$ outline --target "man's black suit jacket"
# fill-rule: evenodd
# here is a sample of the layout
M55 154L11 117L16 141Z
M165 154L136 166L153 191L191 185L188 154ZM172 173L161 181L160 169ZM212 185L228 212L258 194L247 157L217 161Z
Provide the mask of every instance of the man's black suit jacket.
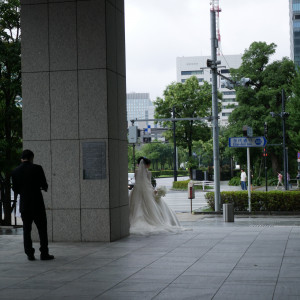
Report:
M25 161L15 169L12 173L12 177L13 191L20 195L20 210L21 214L28 213L40 212L45 210L45 207L41 190L47 191L48 186L44 172L42 166L34 164L28 161Z

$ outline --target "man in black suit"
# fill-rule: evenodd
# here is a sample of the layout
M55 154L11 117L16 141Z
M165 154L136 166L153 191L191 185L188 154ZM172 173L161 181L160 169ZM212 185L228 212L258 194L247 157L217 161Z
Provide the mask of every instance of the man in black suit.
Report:
M35 250L32 245L31 233L33 221L36 224L40 239L40 253L41 251L40 260L49 260L54 259L54 255L49 255L47 229L47 221L45 207L43 197L41 190L47 191L48 186L43 169L40 165L33 164L34 154L31 150L24 150L22 154L21 161L22 162L12 173L13 191L20 195L20 211L23 223L23 228L24 248L26 255L27 253L28 260L35 260L34 254Z

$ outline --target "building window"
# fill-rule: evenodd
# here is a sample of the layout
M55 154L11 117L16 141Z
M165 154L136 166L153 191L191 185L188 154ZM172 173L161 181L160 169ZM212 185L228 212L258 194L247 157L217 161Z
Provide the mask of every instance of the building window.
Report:
M235 95L236 94L235 91L224 91L223 93L222 91L223 95Z
M222 116L227 117L231 114L229 113L222 113Z
M229 70L230 69L221 69L221 73L230 73Z
M196 70L192 71L181 71L181 75L199 75L203 74L203 70Z
M222 102L236 102L236 99L234 98L226 98L224 99L223 97Z
M293 6L293 11L300 11L300 3L294 3Z

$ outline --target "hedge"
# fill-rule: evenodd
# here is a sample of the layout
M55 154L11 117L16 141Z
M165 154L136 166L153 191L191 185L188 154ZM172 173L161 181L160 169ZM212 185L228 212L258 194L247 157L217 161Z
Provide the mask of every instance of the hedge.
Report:
M174 189L187 190L188 186L188 184L190 180L186 180L182 181L179 181L173 182L173 186L172 186ZM196 189L202 190L204 188L201 186L197 186L199 185L193 187ZM205 186L205 189L213 189L213 187L211 187Z
M151 171L151 173L154 178L158 178L160 175L160 171Z
M300 191L271 191L267 192L259 191L253 191L251 194L251 207L252 211L300 211ZM225 203L234 203L234 211L247 211L248 207L248 191L235 191L233 192L221 192L221 207ZM214 209L214 192L210 192L205 195L205 197L210 208Z
M265 185L265 178L261 177L257 177L253 179L253 184L254 186L258 186ZM229 181L228 185L231 186L239 186L240 184L240 177L232 177ZM278 182L278 179L273 177L268 179L268 186L276 186ZM248 184L248 178L247 180L247 186Z
M151 171L153 177L158 178L160 176L168 176L172 177L174 175L174 171L172 170L162 170L158 171ZM184 170L178 170L177 173L178 176L187 176L189 175L188 171Z

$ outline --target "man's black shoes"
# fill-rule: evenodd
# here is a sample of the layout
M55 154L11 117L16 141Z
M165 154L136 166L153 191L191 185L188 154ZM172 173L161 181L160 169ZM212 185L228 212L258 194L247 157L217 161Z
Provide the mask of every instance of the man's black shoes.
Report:
M53 260L54 258L54 256L49 254L45 254L47 255L41 255L40 258L42 260Z
M32 261L36 260L34 255L33 254L31 255L27 255L28 260L31 261Z

